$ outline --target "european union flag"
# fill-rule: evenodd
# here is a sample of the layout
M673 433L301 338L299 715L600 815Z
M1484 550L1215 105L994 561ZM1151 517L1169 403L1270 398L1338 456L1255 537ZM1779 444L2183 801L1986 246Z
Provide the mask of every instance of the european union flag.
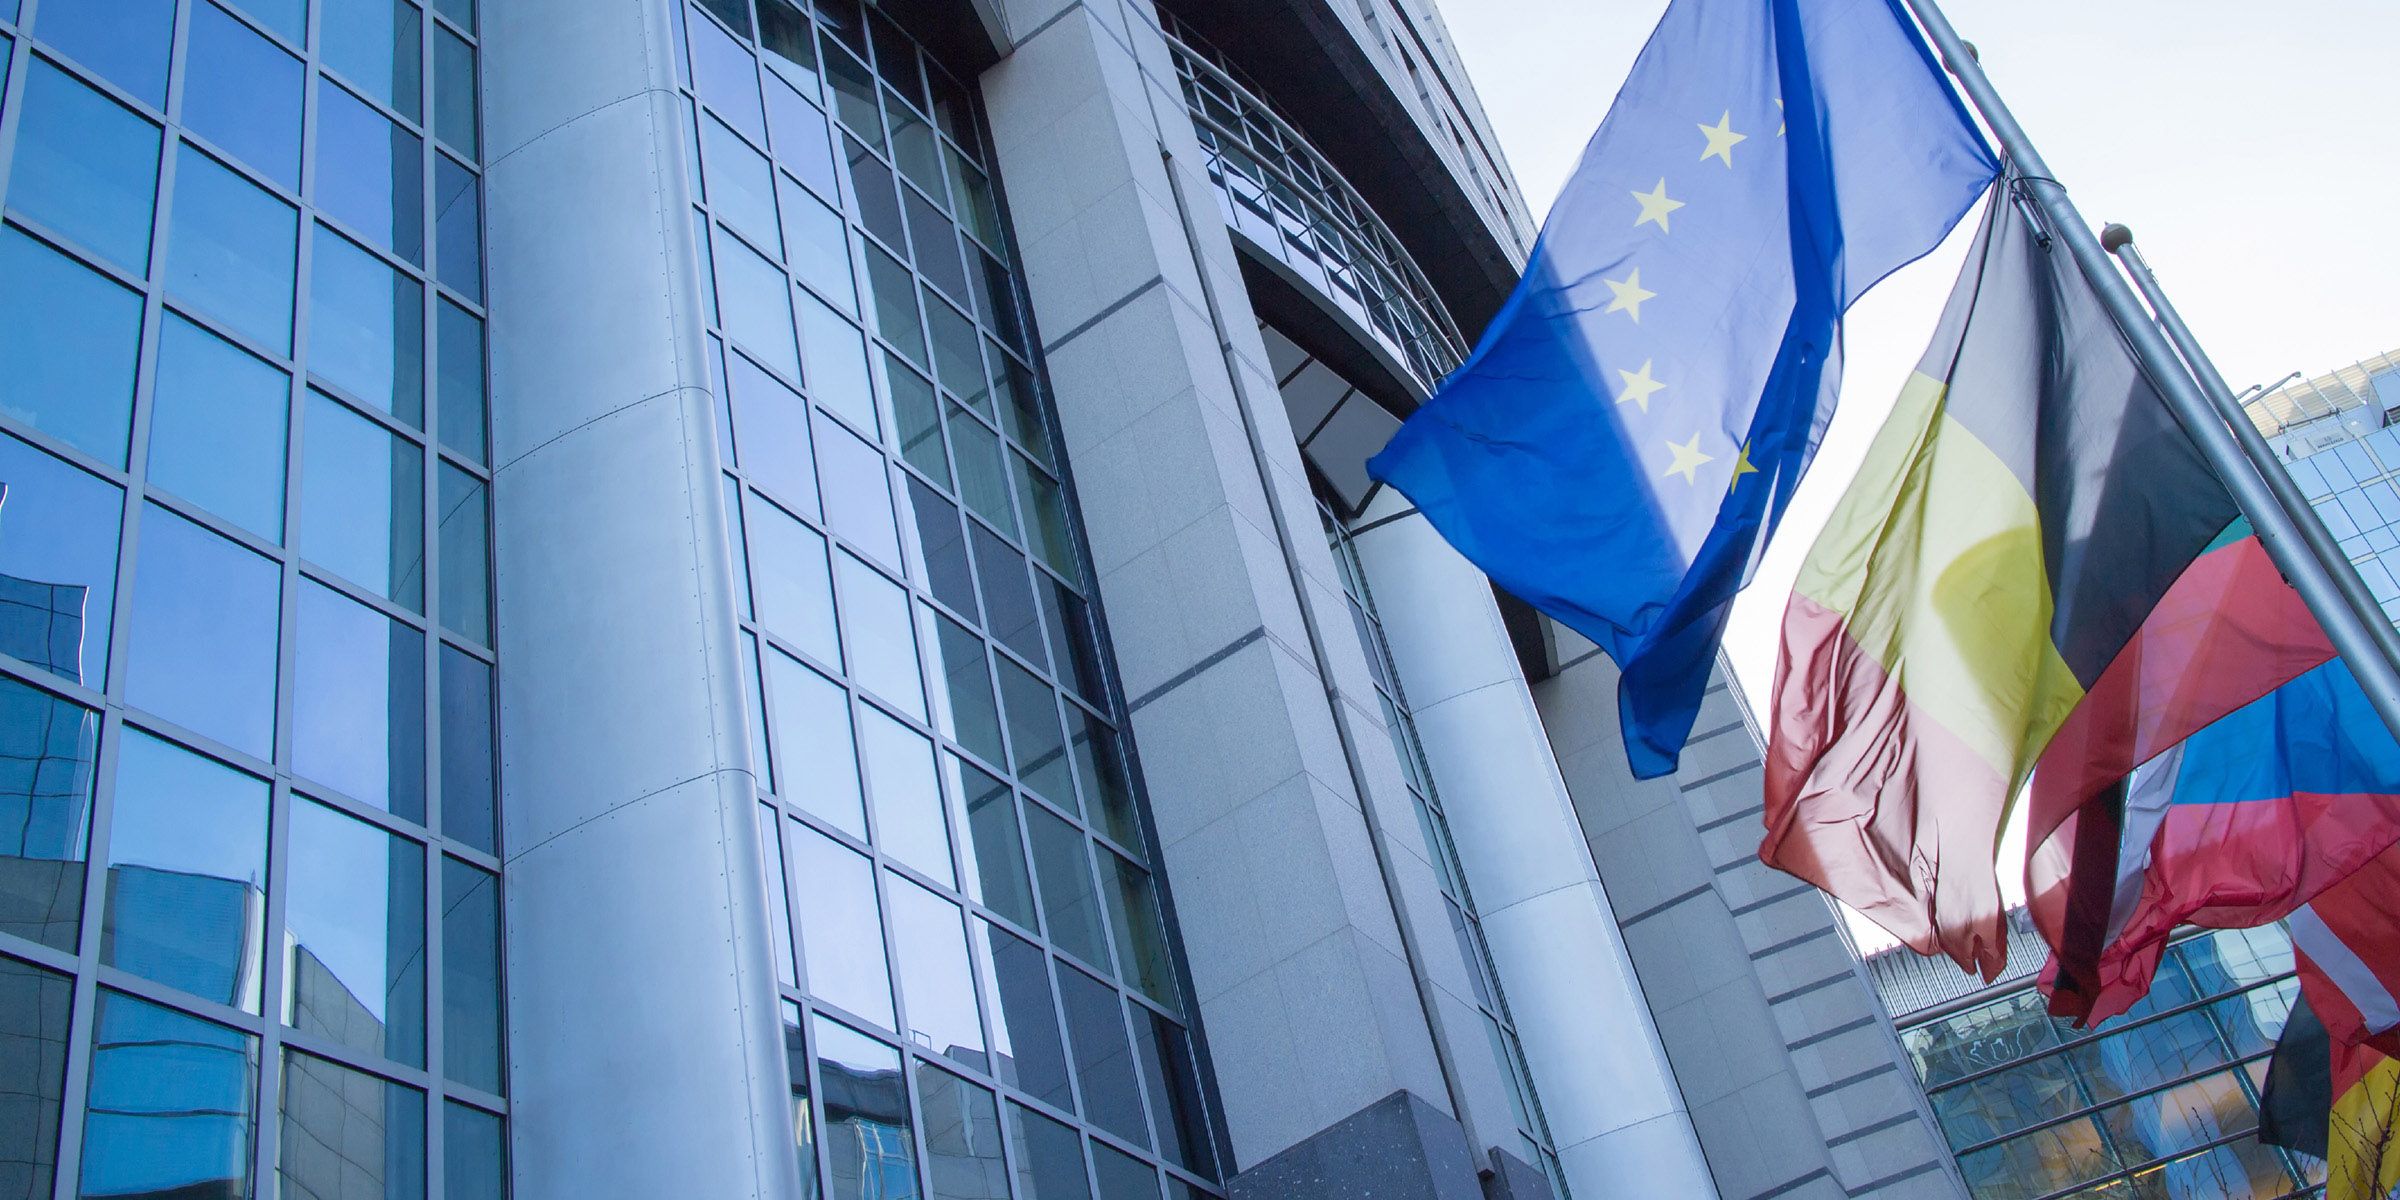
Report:
M1692 726L1729 610L1830 421L1840 370L1839 318L1872 283L1933 249L1995 177L1999 165L1897 0L1673 0L1550 215L1521 282L1471 356L1369 464L1370 473L1406 493L1451 543L1503 587L1592 639L1621 666L1620 715L1635 775L1671 774Z

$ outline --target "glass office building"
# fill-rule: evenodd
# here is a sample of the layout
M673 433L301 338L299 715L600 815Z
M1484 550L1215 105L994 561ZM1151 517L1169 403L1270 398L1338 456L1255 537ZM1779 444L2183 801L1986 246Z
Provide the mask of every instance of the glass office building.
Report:
M2284 458L2286 468L2391 619L2400 622L2400 577L2390 556L2400 545L2400 432L2391 425L2400 412L2400 351L2369 359L2327 375L2282 387L2246 402L2254 423Z

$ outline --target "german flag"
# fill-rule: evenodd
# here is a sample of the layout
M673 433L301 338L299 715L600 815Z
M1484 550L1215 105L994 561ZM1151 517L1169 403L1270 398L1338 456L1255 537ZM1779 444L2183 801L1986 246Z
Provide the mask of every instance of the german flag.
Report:
M2006 962L1994 857L2009 805L2061 728L2078 718L2091 726L2070 756L2078 763L2153 726L2195 729L2267 692L2324 656L2263 656L2209 639L2229 611L2279 622L2301 609L2237 524L2239 508L2153 386L2072 259L2006 186L1998 189L1931 345L1802 568L1784 622L1767 762L1764 862L1820 885L1923 954L1939 951L1990 978ZM2096 879L2103 906L2115 879L2116 844L2110 839ZM2206 686L2185 686L2188 667L2218 648ZM2113 785L2141 759L2130 757L2088 773ZM2182 602L2161 605L2189 577Z

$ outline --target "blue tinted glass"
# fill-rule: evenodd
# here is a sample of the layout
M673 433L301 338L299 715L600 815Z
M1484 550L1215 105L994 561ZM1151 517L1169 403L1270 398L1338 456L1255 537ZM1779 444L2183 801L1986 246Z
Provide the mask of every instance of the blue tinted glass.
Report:
M799 882L808 906L803 942L810 991L819 998L888 1028L895 1019L871 862L822 834L795 822L788 827L787 849L791 862L791 877Z
M849 257L847 228L837 212L804 192L786 176L778 175L787 259L802 282L835 303L844 312L856 314L856 292L852 265Z
M921 1195L915 1171L910 1113L899 1051L819 1016L813 1026L825 1114L829 1200L916 1200Z
M744 518L749 567L757 617L769 632L832 666L840 663L825 539L796 519L753 493L746 502Z
M307 8L307 0L237 0L235 5L295 45L305 43Z
M894 965L909 1028L904 1031L907 1040L979 1071L986 1066L985 1046L961 912L957 905L894 873L886 873L885 886L893 923Z
M864 841L866 834L863 801L853 743L853 722L848 692L781 651L767 653L767 680L774 696L773 757L787 766L787 800Z
M205 155L186 147L179 153L166 284L170 293L278 354L290 354L292 343L297 215L293 208Z
M447 1200L505 1200L507 1164L503 1123L499 1117L452 1102L444 1104L444 1194Z
M1094 1182L1099 1200L1155 1200L1158 1195L1158 1181L1156 1169L1101 1143L1094 1142Z
M719 236L714 245L715 270L721 310L721 326L729 337L762 363L792 379L800 378L790 288L783 273L734 237Z
M292 764L298 773L330 785L363 802L418 822L424 818L425 672L424 635L321 586L304 583L298 603Z
M120 88L160 110L165 108L175 0L53 0L43 6L34 33L45 42L71 56Z
M489 853L498 852L491 668L457 649L443 647L440 665L441 776L442 830L445 837Z
M894 570L900 567L899 541L894 518L887 462L880 453L828 417L817 416L815 440L828 528Z
M699 122L706 194L718 217L753 243L765 247L773 257L781 254L773 174L767 160L722 122L710 115Z
M476 51L457 35L437 26L433 49L434 73L434 124L436 136L443 142L472 158L478 154L476 67Z
M423 494L423 450L338 402L311 390L304 425L298 543L305 556L388 598L422 610L424 581Z
M463 29L473 33L476 27L476 0L435 0L434 5L436 11Z
M1025 1200L1086 1200L1090 1195L1088 1178L1080 1148L1080 1139L1072 1129L1013 1102L1009 1106L1011 1142L1015 1145L1017 1161L1017 1195Z
M841 623L852 678L871 693L922 720L926 712L907 593L860 560L844 552L836 555L836 573L841 605Z
M932 745L926 738L870 705L861 709L857 738L873 804L876 842L886 855L947 886L956 885L945 825Z
M318 126L314 184L316 204L326 213L411 262L423 264L423 168L421 140L330 80L319 80Z
M1061 1003L1067 1018L1075 1069L1087 1119L1137 1145L1148 1145L1141 1099L1132 1066L1132 1056L1118 992L1077 970L1063 969L1058 972Z
M25 84L19 138L6 200L8 206L137 275L147 274L161 135L157 126L38 57Z
M114 992L101 993L94 1030L83 1140L81 1195L89 1197L148 1196L238 1197L250 1195L251 1125L258 1057L255 1037Z
M999 662L1000 687L1019 778L1027 786L1066 810L1075 811L1076 804L1058 712L1056 694L1034 675L1003 656Z
M413 122L420 119L421 66L422 56L419 10L406 0L323 0L320 52L325 62L346 79Z
M1105 969L1108 962L1100 921L1098 899L1092 881L1084 835L1039 805L1025 805L1027 828L1048 934L1059 947Z
M77 948L82 906L86 833L97 749L98 713L11 679L0 679L0 869L0 930L72 953Z
M284 900L286 914L284 1019L292 1026L364 1052L416 1066L423 1063L426 1009L425 950L425 859L423 846L304 798L296 798L290 809Z
M0 1087L13 1098L12 1136L18 1148L10 1168L10 1183L18 1196L37 1197L51 1195L56 1182L55 1150L60 1131L72 985L66 977L9 959L0 959L0 1036L16 1051L0 1063ZM0 6L0 14L14 7L12 2Z
M368 252L320 227L314 247L312 278L310 372L374 406L412 423L421 420L423 391L423 336L422 285L403 275Z
M737 352L727 359L741 466L751 482L775 494L782 501L812 514L818 511L818 490L811 456L808 409L800 397Z
M285 1052L278 1172L282 1195L292 1198L346 1196L392 1200L425 1196L427 1167L425 1095L420 1091L295 1051Z
M823 112L786 86L774 81L767 87L768 117L772 128L774 157L826 200L838 204L840 195L830 132Z
M755 59L722 28L706 20L688 21L692 63L698 97L729 123L763 145L766 139Z
M101 688L107 675L122 502L122 491L13 437L0 435L0 651L67 679Z
M486 462L488 433L484 375L485 368L483 324L479 319L445 300L438 308L436 382L441 444L479 464Z
M199 3L193 7L181 117L186 128L289 189L298 190L301 150L301 113L304 64L211 3Z
M495 1093L501 1091L503 1064L500 980L500 903L495 876L447 856L442 862L444 1061L444 1072L452 1079Z
M491 642L487 543L488 517L484 484L445 462L440 468L437 507L441 573L439 615L444 628L485 645Z
M128 640L127 697L133 704L264 760L273 757L280 580L275 564L152 503L144 507Z
M444 154L436 159L435 215L437 277L442 284L479 303L483 299L482 280L483 276L480 195L477 177Z
M169 314L162 329L147 454L149 483L192 500L270 541L281 541L284 515L284 467L290 391L289 375L176 315Z
M135 730L119 745L108 853L102 956L107 963L207 999L257 1012L261 949L249 926L265 896L270 783Z
M803 338L806 348L806 386L814 399L868 431L879 431L864 339L860 330L814 297L804 293L799 298Z

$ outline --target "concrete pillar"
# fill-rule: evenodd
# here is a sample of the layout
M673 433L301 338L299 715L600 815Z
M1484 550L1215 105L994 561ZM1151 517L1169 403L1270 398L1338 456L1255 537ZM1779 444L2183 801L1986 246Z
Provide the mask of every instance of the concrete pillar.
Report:
M1640 984L1487 581L1397 494L1386 489L1360 518L1354 540L1491 949L1570 1188L1585 1199L1626 1196L1716 1197L1717 1190Z
M495 434L495 575L502 739L514 1194L524 1200L609 1196L799 1197L759 860L726 536L666 0L509 0L483 9L491 371Z

